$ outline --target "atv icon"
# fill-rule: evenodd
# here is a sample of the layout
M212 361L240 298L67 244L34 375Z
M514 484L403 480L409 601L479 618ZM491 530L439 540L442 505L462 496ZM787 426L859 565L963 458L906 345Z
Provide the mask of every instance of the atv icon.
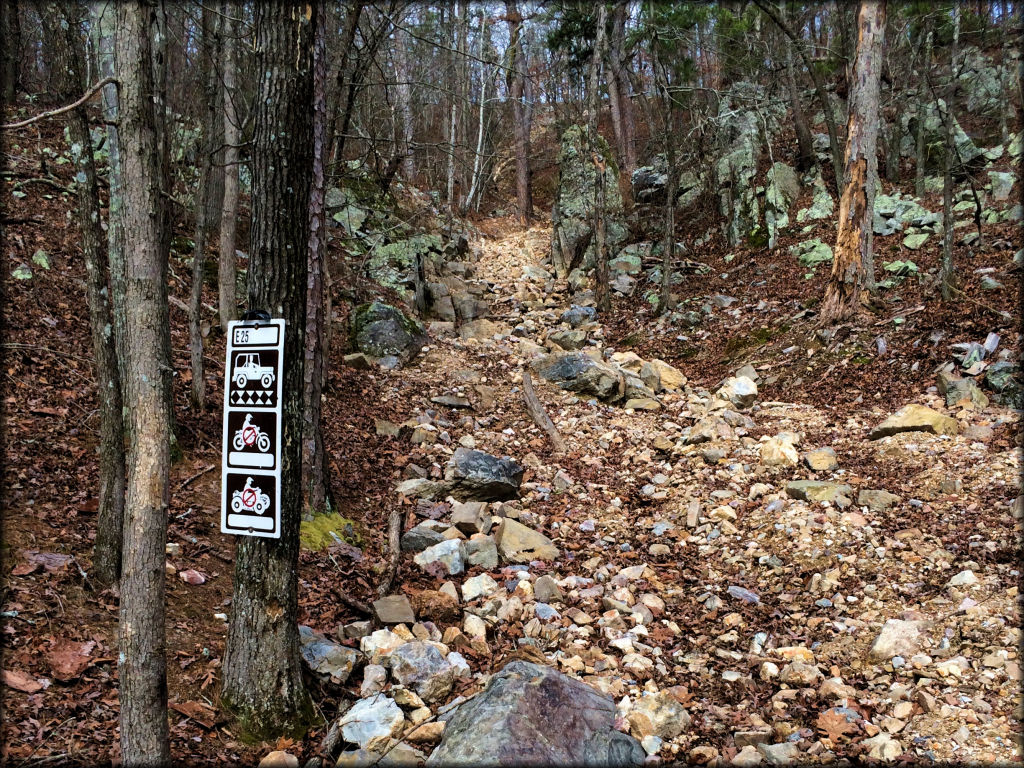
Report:
M239 388L245 387L249 381L258 380L265 389L269 389L275 381L275 370L269 366L260 365L260 357L258 353L241 353L236 356L232 374L235 385Z
M253 478L249 476L243 489L234 491L231 503L232 511L236 513L247 512L253 512L258 515L262 515L270 507L270 497L261 491L260 487L252 487Z
M240 428L235 431L233 438L233 447L238 451L255 446L260 453L267 453L270 449L271 442L270 437L257 426L251 423L252 418L252 414L246 414L245 420Z

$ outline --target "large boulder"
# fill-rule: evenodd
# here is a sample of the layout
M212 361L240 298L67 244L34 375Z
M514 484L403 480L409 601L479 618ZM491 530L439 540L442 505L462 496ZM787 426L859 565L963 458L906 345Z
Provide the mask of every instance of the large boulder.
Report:
M504 561L515 563L527 563L533 560L553 560L558 558L559 550L545 535L509 518L503 518L493 538Z
M618 172L612 152L603 138L599 134L592 147L586 126L573 125L563 133L558 157L559 177L552 214L551 259L557 277L565 279L576 265L588 268L594 265L593 224L597 167L593 161L596 154L604 165L604 179L607 253L614 256L628 235L623 218L623 206L618 184Z
M485 689L460 707L447 722L442 741L427 760L429 766L472 765L476 766L539 765L607 766L640 766L644 759L644 751L634 738L615 729L616 710L613 699L583 683L546 666L514 660L490 679Z
M401 362L406 363L419 352L428 340L424 327L417 321L407 316L396 307L380 302L374 302L357 307L353 313L351 324L351 338L353 346L359 351L374 357L396 356Z
M541 378L554 383L563 389L596 397L601 400L611 402L621 399L625 393L625 381L622 371L616 367L598 362L581 352L564 352L550 354L535 360L532 365L535 371Z
M459 447L455 452L446 467L445 478L452 496L461 501L492 501L513 499L518 497L524 469L510 457L497 457L481 451Z
M753 111L743 111L735 115L729 122L722 126L721 138L727 144L713 167L720 212L725 218L725 230L729 246L736 246L758 228L760 217L760 211L755 186L755 179L762 143L760 124L757 113Z
M366 261L366 272L369 277L380 285L395 290L407 300L413 297L418 260L423 261L440 256L443 247L440 235L430 234L418 234L408 238L377 246Z

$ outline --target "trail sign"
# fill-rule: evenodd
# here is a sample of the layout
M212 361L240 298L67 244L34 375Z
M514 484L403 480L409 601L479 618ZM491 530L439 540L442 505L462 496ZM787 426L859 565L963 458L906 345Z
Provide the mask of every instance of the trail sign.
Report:
M283 348L285 319L234 321L229 323L225 373L222 468L221 532L231 534L280 538L280 496L282 419L281 404Z

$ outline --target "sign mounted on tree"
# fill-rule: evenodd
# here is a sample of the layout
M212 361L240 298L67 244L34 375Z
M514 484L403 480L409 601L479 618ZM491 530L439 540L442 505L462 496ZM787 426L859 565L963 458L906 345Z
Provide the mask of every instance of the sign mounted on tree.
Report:
M230 534L280 538L280 500L282 420L281 401L283 348L285 320L279 319L233 321L229 323L226 359L223 428L221 532Z

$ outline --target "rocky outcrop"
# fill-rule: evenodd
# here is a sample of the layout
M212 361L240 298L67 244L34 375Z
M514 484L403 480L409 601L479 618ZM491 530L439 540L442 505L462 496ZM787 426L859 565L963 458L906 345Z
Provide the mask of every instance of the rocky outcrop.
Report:
M633 737L615 730L616 709L613 699L583 683L545 666L514 660L492 677L483 691L460 707L447 722L442 741L427 761L427 766L473 765L477 766L534 765L592 765L639 766L644 760L644 751Z
M552 215L551 261L557 277L564 278L578 265L586 269L594 266L593 249L593 227L595 196L596 168L593 155L600 157L605 166L604 175L607 255L613 258L628 235L623 218L623 206L618 184L618 173L612 153L604 139L598 135L591 149L586 126L575 125L567 129L562 136L558 158L559 178Z
M765 220L768 232L768 244L771 249L775 246L779 230L789 225L789 209L800 193L800 184L798 176L793 168L783 162L775 162L768 172L765 200Z
M419 352L427 342L426 331L419 322L407 316L396 307L379 302L358 306L353 313L351 323L351 338L353 346L362 353L378 358L389 356L397 357L401 363L406 363Z

